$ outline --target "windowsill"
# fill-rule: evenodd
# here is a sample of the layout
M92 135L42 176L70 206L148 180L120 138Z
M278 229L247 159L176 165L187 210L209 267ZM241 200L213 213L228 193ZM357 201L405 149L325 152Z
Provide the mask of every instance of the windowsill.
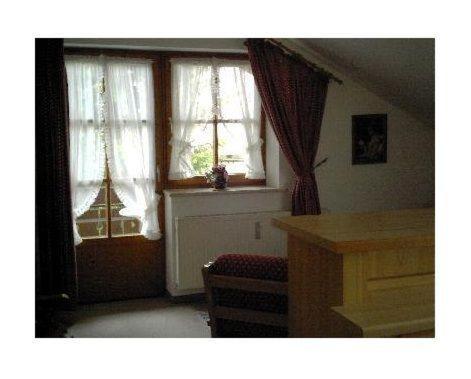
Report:
M237 194L256 193L279 192L286 192L288 189L262 186L249 186L245 187L229 187L225 190L215 190L212 188L199 188L177 189L167 189L163 191L165 195L170 197L183 196L204 196L227 195Z

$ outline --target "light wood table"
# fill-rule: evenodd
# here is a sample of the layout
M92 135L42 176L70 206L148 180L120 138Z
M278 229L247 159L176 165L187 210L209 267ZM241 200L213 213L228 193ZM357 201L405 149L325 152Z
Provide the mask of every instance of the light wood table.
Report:
M289 332L291 337L353 337L434 336L434 209L411 209L407 210L367 213L331 214L315 216L295 216L274 219L273 224L288 233L288 264Z

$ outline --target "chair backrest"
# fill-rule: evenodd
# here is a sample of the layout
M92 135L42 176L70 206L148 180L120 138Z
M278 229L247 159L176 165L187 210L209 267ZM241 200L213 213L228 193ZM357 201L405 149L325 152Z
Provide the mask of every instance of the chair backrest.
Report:
M202 270L209 312L211 332L212 337L287 337L287 261L283 258L254 255L226 254L216 260L205 265Z

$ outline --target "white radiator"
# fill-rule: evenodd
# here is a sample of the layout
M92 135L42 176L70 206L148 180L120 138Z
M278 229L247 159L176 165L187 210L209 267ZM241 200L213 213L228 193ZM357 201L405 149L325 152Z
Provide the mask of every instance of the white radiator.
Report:
M175 259L174 266L175 284L178 292L191 293L202 292L204 286L201 271L202 266L220 255L230 253L286 256L286 238L283 232L271 225L271 220L276 217L290 216L290 212L282 211L267 212L209 216L196 216L179 218L175 218Z

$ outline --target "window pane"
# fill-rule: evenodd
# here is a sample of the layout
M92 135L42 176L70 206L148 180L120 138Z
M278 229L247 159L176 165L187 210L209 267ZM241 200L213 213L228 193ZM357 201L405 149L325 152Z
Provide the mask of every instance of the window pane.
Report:
M107 237L107 217L106 194L106 186L103 184L97 197L94 203L90 208L90 209L77 219L78 232L83 239L98 238Z
M199 175L203 175L212 168L213 164L213 126L212 122L207 124L197 124L194 128L192 135L192 148L191 163L198 176Z
M218 125L218 147L219 163L225 165L229 174L244 173L248 170L244 161L245 159L247 143L245 130L242 124L238 123L222 123Z
M139 219L129 217L121 216L118 212L125 207L124 206L116 194L111 183L111 196L110 200L111 212L111 233L112 237L126 236L133 235L138 235L141 227Z

